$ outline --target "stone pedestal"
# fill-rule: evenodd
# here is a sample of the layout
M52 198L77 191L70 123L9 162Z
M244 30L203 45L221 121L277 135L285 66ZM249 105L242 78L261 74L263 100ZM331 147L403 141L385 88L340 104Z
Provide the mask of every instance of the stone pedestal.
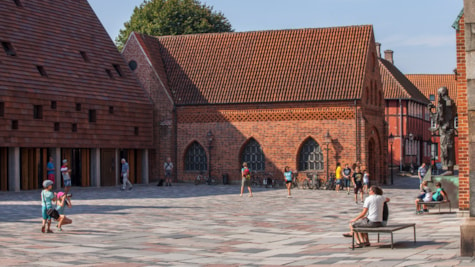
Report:
M464 257L471 257L475 256L475 218L471 217L469 218L468 218L462 223L460 227L461 239L461 256Z

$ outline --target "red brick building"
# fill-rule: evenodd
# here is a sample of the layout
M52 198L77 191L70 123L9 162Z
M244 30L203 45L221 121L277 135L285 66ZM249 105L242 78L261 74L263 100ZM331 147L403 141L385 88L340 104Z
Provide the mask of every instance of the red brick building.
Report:
M163 162L168 155L175 159L178 180L192 181L200 171L208 172L217 177L227 173L234 182L240 181L240 164L246 160L254 171L271 172L277 177L282 177L282 171L286 165L301 172L317 171L322 177L332 173L337 162L352 164L357 161L370 170L372 181L382 183L387 174L387 133L384 118L384 100L372 26L352 26L331 28L286 30L156 37L132 34L124 48L123 54L155 104L154 122L156 143L153 161ZM159 163L153 175L163 176ZM328 132L332 141L327 146L324 139Z
M388 124L388 134L393 136L393 145L389 144L389 158L388 162L392 163L392 168L406 171L413 170L423 162L429 162L430 158L430 133L428 129L430 128L430 120L427 108L429 101L405 75L400 72L394 64L393 51L386 49L384 59L379 57L379 63L386 105L385 110L386 121Z
M433 104L437 106L438 97L437 90L441 87L447 87L450 97L454 100L457 106L457 74L407 74L406 77L429 99ZM437 132L431 135L431 164L435 165L437 163L441 162L440 154L441 152L439 148L440 138ZM458 165L458 137L456 134L455 139L455 161ZM458 121L456 118L454 127L457 129L458 127ZM432 126L435 127L435 122L431 122Z
M41 187L41 182L46 176L46 163L50 155L54 158L56 166L56 187L60 186L60 166L62 158L68 159L72 170L72 184L78 186L117 185L119 175L119 157L125 157L130 163L132 181L137 182L148 182L148 152L153 143L152 132L153 105L128 67L86 0L17 0L0 3L0 78L0 190L27 190Z

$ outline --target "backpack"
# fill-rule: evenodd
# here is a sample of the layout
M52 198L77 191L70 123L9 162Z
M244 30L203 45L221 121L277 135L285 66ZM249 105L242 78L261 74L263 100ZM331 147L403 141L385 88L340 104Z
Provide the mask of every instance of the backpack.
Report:
M383 211L383 221L387 222L389 217L389 209L387 203L388 202L384 202Z

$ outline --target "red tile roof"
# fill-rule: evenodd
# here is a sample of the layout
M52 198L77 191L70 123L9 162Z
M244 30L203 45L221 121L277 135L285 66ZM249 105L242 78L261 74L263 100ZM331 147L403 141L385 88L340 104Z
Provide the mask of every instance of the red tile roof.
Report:
M408 99L425 104L429 103L429 101L410 80L395 67L392 63L385 59L379 58L380 72L383 86L384 96L386 100L391 99Z
M151 104L144 91L137 82L135 77L126 64L99 20L86 0L21 0L22 7L16 6L14 1L0 1L0 41L11 43L16 52L16 56L8 56L0 45L0 88L12 88L23 91L32 91L47 95L94 98L105 100L113 100L140 103ZM40 77L37 66L43 67L48 77ZM118 65L122 73L120 78L114 67L114 63ZM88 63L83 58L80 51L86 52ZM106 69L110 70L113 79L109 78Z
M406 76L414 85L418 87L421 92L428 98L430 99L430 95L435 95L435 101L437 101L437 91L439 88L444 86L447 87L450 97L456 101L457 97L457 82L454 74L407 74Z
M137 34L152 60L162 58L168 80L168 85L175 98L176 104L208 104L231 103L272 102L331 100L354 99L361 98L370 44L374 38L372 25L313 29L281 30L235 33L222 33L156 37L157 44L151 43L148 37ZM156 68L160 68L159 63L152 63Z

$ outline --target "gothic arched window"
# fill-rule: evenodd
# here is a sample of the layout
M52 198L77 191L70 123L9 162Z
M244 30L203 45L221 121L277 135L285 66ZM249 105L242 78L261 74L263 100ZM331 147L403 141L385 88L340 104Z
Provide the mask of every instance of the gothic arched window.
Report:
M318 170L323 170L324 166L324 160L322 151L320 146L314 139L310 138L303 144L300 150L299 155L299 171Z
M206 153L204 149L199 143L195 141L188 148L185 154L185 170L190 171L203 171L207 170L207 158Z
M265 169L265 156L259 143L254 139L250 139L246 144L242 152L241 158L242 162L246 162L248 166L248 168L252 171L264 171Z

